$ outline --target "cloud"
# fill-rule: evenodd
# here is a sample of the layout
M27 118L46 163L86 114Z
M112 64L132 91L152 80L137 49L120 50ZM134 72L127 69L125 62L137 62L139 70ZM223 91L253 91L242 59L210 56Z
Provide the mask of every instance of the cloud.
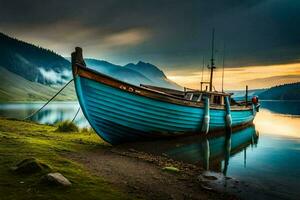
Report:
M294 83L299 82L300 78L300 73L297 75L285 75L268 77L264 78L252 79L241 82L242 85L251 85L253 89L254 88L268 88L273 86L280 85L288 83Z
M224 73L224 88L228 90L237 89L244 89L245 85L249 85L251 89L261 88L265 88L280 84L287 83L299 82L300 78L300 63L296 63L294 64L273 65L265 66L247 66L239 68L231 67L233 68L225 68ZM189 72L185 74L180 73L180 71L175 71L167 74L167 77L171 80L183 86L198 89L200 86L200 82L202 78L201 69L197 72ZM215 85L216 89L220 91L221 90L222 72L220 68L215 71L213 84ZM204 82L209 80L209 70L205 69L203 77Z
M147 1L133 0L129 2L121 0L104 0L100 1L94 0L85 1L81 0L65 1L51 0L46 2L37 0L18 1L14 0L0 0L0 30L9 34L52 49L63 55L68 56L75 46L83 45L86 55L122 64L143 60L163 66L164 70L187 69L187 66L196 66L202 63L202 55L209 59L211 31L212 27L216 27L216 49L218 49L217 58L221 56L224 41L227 47L226 56L227 66L233 66L266 65L284 63L299 62L300 56L300 17L299 13L300 1L288 0L283 1L271 0L230 0L226 1L218 0L205 1L193 0L188 1L174 0Z
M43 68L38 68L40 72L40 73L43 77L43 78L49 82L54 85L57 84L65 83L68 79L69 80L72 75L72 74L71 70L64 70L60 72L56 72L53 70L46 70Z
M113 34L106 37L103 40L104 45L109 46L115 46L132 45L136 45L144 41L149 35L147 31L146 30L138 29L131 29L129 30L128 30Z

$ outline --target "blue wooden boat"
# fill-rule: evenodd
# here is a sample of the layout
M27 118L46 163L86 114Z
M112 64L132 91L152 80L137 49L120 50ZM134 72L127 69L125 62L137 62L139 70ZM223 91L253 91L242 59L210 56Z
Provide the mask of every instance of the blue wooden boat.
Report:
M82 49L77 47L72 54L72 66L77 96L84 115L92 127L99 136L109 143L115 144L132 141L151 139L161 137L172 137L193 134L198 134L212 132L223 129L226 127L233 127L243 126L252 123L259 106L258 102L239 104L233 101L230 94L222 92L195 90L188 90L180 91L169 89L143 85L139 86L129 84L88 68L86 66L82 56Z

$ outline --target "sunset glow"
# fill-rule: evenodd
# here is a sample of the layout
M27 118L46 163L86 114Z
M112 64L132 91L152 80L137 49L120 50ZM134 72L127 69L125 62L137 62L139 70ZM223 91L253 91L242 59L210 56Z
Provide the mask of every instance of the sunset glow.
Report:
M271 112L265 109L264 108L263 112L259 112L256 117L254 122L257 130L265 134L275 134L279 136L282 136L296 138L300 138L300 130L298 127L300 123L300 117L298 116L294 116L282 115ZM274 131L270 131L272 130L276 130L276 132Z
M266 66L254 66L229 68L225 68L224 73L224 89L243 89L246 84L253 89L270 87L276 85L288 83L298 82L300 79L300 63L295 63L291 64L272 65ZM199 67L199 71L195 71L185 72L177 70L178 71L171 71L167 72L167 77L173 81L183 86L191 88L198 88L202 77L201 69ZM217 90L221 90L222 76L222 69L218 67L214 74L214 84ZM208 71L209 70L205 69L203 76L203 81L208 81Z

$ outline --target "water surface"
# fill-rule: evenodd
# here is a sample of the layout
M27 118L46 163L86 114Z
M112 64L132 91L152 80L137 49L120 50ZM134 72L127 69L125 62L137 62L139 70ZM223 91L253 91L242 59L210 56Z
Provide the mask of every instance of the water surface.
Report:
M75 101L76 102L52 102L31 118L30 119L36 122L44 124L54 124L61 121L68 120L73 120L78 126L83 127L89 126L89 125L82 112L81 109L75 119L74 118L79 108L79 103ZM40 102L38 103L4 103L0 104L0 116L21 119L23 119L29 116L44 105L45 102Z
M300 101L264 101L260 111L257 115L254 122L255 126L251 126L241 130L232 133L217 137L205 137L197 136L177 139L148 142L144 143L141 148L152 153L168 155L170 157L181 161L200 165L206 169L222 173L225 175L247 182L251 185L255 186L256 190L249 197L253 195L258 198L277 199L300 199L300 110ZM52 124L62 120L72 120L79 107L78 102L53 102L31 119L40 123ZM42 103L28 103L24 104L0 104L0 116L10 117L22 119L29 115L44 104ZM81 127L89 126L81 111L74 121Z

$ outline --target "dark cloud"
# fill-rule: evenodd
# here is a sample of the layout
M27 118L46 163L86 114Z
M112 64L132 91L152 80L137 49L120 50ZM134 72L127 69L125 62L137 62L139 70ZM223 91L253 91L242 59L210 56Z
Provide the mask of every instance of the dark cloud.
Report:
M211 30L215 26L216 32L217 59L221 56L224 41L226 44L227 65L235 66L244 65L258 65L294 62L298 61L300 53L300 17L299 13L300 7L300 1L288 0L283 1L273 0L229 0L225 1L217 0L206 1L196 0L183 1L179 0L144 1L138 0L97 0L83 1L79 0L61 1L50 0L46 1L30 0L24 1L6 0L0 0L0 29L4 32L12 33L17 36L25 36L34 42L48 45L61 53L67 54L71 47L79 44L88 49L89 55L107 58L121 62L135 61L141 59L163 65L169 65L174 67L195 66L202 62L202 56L209 57Z

